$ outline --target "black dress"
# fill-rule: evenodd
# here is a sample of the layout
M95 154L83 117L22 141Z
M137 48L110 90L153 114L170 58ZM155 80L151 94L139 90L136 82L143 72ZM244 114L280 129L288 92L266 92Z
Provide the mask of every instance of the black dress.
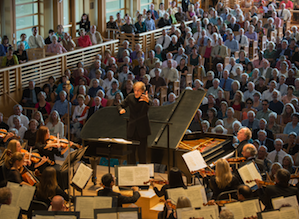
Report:
M69 196L58 186L57 186L55 191L55 195L59 195L63 197L65 201L69 201ZM36 193L36 197L35 200L41 201L45 203L49 206L50 206L51 202L50 198L44 199L46 198L39 196L41 195Z
M224 188L219 188L216 182L216 178L215 176L211 177L210 182L210 187L213 192L213 194L212 199L216 200L219 194L223 192L237 189L237 187L241 184L237 177L236 177L233 175L232 181ZM234 197L232 198L236 198L238 197Z
M86 32L89 32L90 30L90 21L83 22L81 21L79 22L80 30L81 28L85 29Z
M36 133L38 132L32 133L31 130L27 130L24 135L23 139L28 140L28 145L31 146L35 146L36 137Z
M22 181L22 177L19 171L15 169L10 169L8 172L7 177L7 181L10 182L16 183L20 184L23 180Z
M18 50L14 52L14 55L16 55L19 61L26 61L27 63L28 59L27 52L24 50L21 55L20 55Z

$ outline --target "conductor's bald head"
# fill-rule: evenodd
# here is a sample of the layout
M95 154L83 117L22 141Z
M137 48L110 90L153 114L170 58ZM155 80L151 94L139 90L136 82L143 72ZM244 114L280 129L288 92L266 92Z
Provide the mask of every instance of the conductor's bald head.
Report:
M142 82L136 82L135 84L134 82L133 88L135 96L135 98L140 98L140 97L144 92L146 88L145 89L145 84Z
M57 195L55 196L54 196L51 203L52 207L52 211L63 211L64 207L64 198L61 196Z

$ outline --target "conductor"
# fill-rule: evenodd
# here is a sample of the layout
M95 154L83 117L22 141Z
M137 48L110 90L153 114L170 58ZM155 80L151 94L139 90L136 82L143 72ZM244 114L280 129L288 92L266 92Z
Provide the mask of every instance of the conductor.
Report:
M119 114L123 114L126 113L125 108L129 107L130 113L128 125L127 130L127 136L128 140L136 140L140 142L138 150L139 163L145 164L147 156L147 138L151 133L149 122L148 113L149 108L152 104L152 101L149 99L147 90L145 93L145 84L142 82L136 82L133 86L134 93L129 94L123 102L117 107ZM128 164L136 164L136 147L128 145L128 149L132 151L132 153L128 155L127 160Z

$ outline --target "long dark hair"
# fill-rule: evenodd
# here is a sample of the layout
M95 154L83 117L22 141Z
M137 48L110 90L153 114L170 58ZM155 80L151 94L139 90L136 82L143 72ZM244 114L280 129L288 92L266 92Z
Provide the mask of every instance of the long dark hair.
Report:
M45 126L40 126L40 127L37 132L36 137L36 143L45 144L46 142L46 141L45 137L48 131L48 128Z
M184 184L182 176L182 172L176 167L174 167L170 169L169 176L169 184L170 188L176 188L181 187L186 188L185 184Z
M42 175L40 179L40 181L37 185L37 196L44 198L42 199L47 199L56 195L56 189L58 185L56 177L56 170L52 167L47 167L42 173Z
M85 14L87 18L86 21L87 23L89 20L89 16L85 13L83 13L81 17L81 21L83 24L83 17Z

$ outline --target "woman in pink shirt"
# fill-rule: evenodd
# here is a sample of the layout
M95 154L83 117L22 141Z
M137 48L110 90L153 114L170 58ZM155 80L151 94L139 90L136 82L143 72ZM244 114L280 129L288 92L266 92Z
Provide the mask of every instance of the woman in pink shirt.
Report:
M87 47L92 45L92 43L89 36L87 35L85 35L85 29L81 28L80 31L80 37L78 39L78 43L79 47Z
M58 44L57 37L56 35L53 35L51 38L52 43L48 45L47 50L46 52L51 53L57 54L61 54L65 52L67 52L67 51L59 42Z

